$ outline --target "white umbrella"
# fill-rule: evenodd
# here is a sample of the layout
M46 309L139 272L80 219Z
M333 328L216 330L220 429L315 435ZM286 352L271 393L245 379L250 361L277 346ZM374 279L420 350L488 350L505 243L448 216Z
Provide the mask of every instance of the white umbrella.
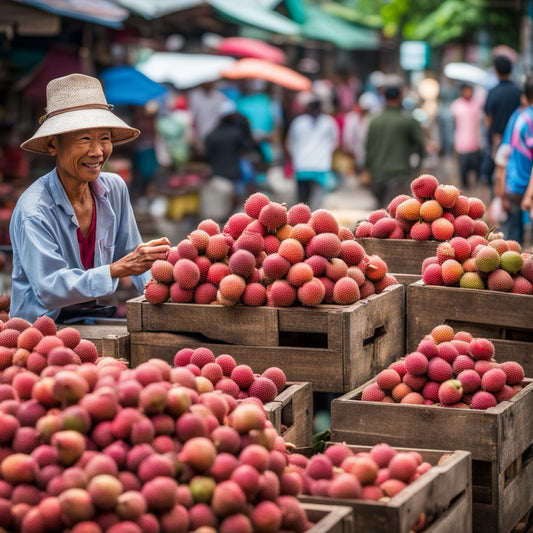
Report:
M450 62L444 68L444 74L449 78L455 80L473 83L481 85L485 85L488 80L488 72L478 66L463 62Z
M137 64L136 68L148 77L153 80L160 83L170 83L177 89L188 89L203 83L215 81L221 78L221 72L230 67L235 63L236 59L231 57L203 54L193 54L162 52L156 52L143 62Z

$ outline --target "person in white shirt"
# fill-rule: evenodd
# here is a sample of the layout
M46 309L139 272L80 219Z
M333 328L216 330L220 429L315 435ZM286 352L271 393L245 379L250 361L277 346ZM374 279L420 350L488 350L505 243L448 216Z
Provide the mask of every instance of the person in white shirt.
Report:
M304 113L293 120L289 128L286 146L291 158L298 189L298 201L307 203L313 211L321 206L329 184L334 179L332 175L332 156L339 142L339 130L336 122L332 116L322 112L320 100L314 95L309 95Z
M360 111L354 109L347 114L346 117L342 134L342 143L344 151L354 158L354 165L356 169L360 169L364 168L366 155L365 148L366 137L370 120L381 108L378 96L370 92L365 92L360 97L358 101Z

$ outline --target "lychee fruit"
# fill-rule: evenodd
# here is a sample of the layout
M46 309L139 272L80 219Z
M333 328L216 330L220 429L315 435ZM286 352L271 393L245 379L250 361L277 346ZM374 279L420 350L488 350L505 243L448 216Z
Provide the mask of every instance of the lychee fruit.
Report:
M269 287L267 291L267 303L269 298L271 302L270 305L277 307L285 307L293 305L296 300L297 294L297 289L291 285L288 281L281 279L276 279Z
M511 386L516 385L520 385L524 379L525 375L523 367L518 362L512 361L508 361L500 364L499 368L506 374L506 383Z
M358 283L352 278L348 276L344 276L336 281L333 290L333 301L338 304L345 305L349 305L359 300L360 298L360 292Z
M378 373L376 377L376 382L381 389L387 390L391 390L397 385L401 383L401 378L397 371L390 368L387 368Z
M270 203L268 196L260 192L257 192L250 195L246 200L244 204L244 210L247 215L253 218L258 218L260 212L262 208Z
M439 184L437 178L429 174L422 174L411 182L410 188L414 196L421 199L429 199L433 197L435 191Z
M219 291L222 296L227 299L231 301L238 301L244 291L246 286L246 282L244 278L239 275L235 274L231 274L221 279L219 286Z
M276 252L267 256L264 260L262 266L263 272L266 278L272 280L276 280L281 279L285 277L290 268L291 264L288 259L287 259Z
M485 338L473 338L469 345L469 355L471 355L474 360L485 360L489 361L494 357L495 349L494 344L489 340Z
M495 393L501 390L506 383L506 374L502 369L498 368L492 368L483 374L481 381L481 388L486 391L490 392Z
M491 407L496 407L497 403L495 396L491 393L487 391L481 390L475 393L472 397L470 405L472 409L477 409L482 410L487 409Z
M457 402L461 399L463 392L462 382L457 379L449 379L441 383L438 392L438 398L441 404L447 405L451 405Z
M415 351L407 355L404 360L406 371L414 375L424 375L426 372L429 364L428 359L423 353Z
M243 293L241 296L241 302L246 305L253 306L261 306L265 304L266 300L266 288L260 283L248 283L245 288Z
M437 240L444 241L448 240L452 238L454 233L454 227L452 222L443 217L441 217L431 222L431 229L433 237Z
M314 306L318 305L322 302L325 295L325 288L321 281L315 278L305 283L297 289L297 297L301 304L305 306Z
M271 202L262 207L257 218L268 230L274 230L287 223L287 212L286 208L282 205L275 202Z
M451 378L453 374L452 366L448 362L443 359L439 357L435 357L429 360L427 374L429 379L437 382L441 383Z
M385 392L381 387L380 389L379 385L375 382L368 385L363 389L361 399L363 401L378 401L378 402L382 401L385 396Z
M262 376L267 378L271 380L275 383L278 395L283 391L285 387L287 382L285 373L282 369L278 367L273 366L266 369L262 374Z
M273 401L277 395L277 388L275 383L270 379L262 376L254 379L248 389L248 395L259 398L263 403L267 403Z

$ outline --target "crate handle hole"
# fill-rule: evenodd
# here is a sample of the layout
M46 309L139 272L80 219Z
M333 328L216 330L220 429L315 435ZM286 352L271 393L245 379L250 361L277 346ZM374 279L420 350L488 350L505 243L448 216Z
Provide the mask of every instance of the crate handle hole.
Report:
M368 337L363 340L363 346L367 346L367 345L375 343L377 339L385 335L386 331L385 325L381 325L374 329L374 331L372 335Z
M305 332L279 331L278 341L280 346L309 348L326 349L328 348L328 335L325 333Z
M281 424L287 427L288 428L292 427L294 424L294 419L293 415L292 402L290 402L282 408L281 417Z

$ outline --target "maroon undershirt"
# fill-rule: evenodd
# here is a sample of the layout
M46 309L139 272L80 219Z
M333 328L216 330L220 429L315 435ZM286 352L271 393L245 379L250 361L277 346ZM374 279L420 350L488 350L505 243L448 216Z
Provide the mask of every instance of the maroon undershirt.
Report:
M86 270L94 267L95 240L96 226L96 207L93 196L93 214L90 227L85 237L84 238L79 227L77 230L77 235L81 259L83 265Z

